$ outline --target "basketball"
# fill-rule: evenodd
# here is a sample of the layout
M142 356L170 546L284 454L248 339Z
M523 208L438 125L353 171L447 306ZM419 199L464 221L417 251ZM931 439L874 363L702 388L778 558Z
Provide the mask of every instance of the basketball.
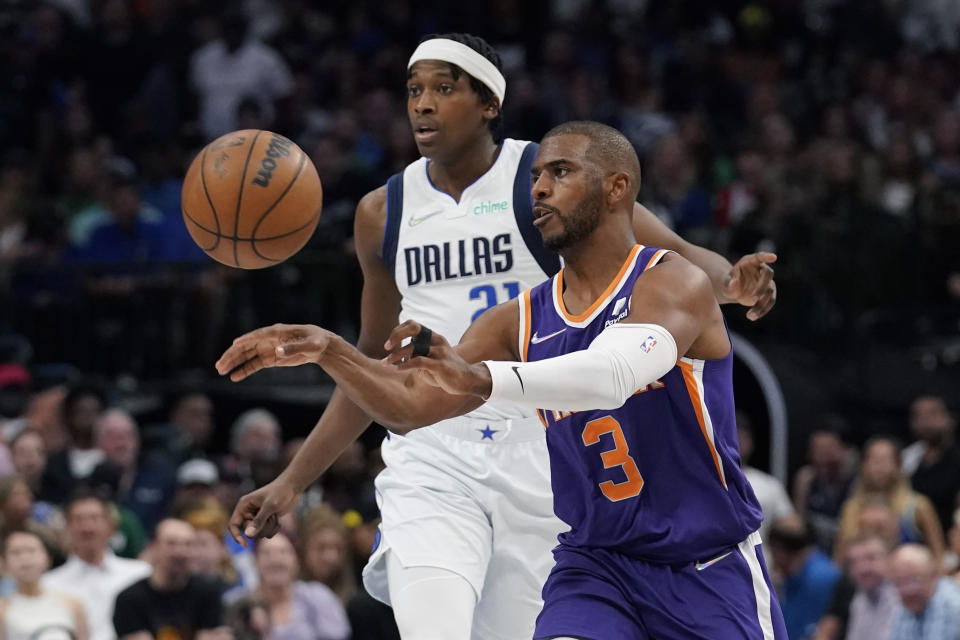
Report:
M259 269L277 264L291 257L305 245L315 230L322 208L322 186L314 165L306 154L292 141L276 133L262 130L240 130L223 135L207 145L190 164L182 189L182 212L185 224L193 240L213 259L230 266L245 269Z

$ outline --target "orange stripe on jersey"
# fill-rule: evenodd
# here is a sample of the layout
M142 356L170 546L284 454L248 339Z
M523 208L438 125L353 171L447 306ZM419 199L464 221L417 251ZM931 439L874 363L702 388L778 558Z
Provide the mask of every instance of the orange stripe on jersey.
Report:
M659 261L669 250L661 249L655 253L644 267L644 271L656 265Z
M543 412L539 409L535 411L537 416L538 417L543 425L543 426L546 430L548 427L548 423L544 416Z
M703 405L694 374L692 365L688 362L681 361L677 363L682 372L683 378L690 397L693 409L698 421L701 432L706 442L714 462L719 477L725 489L727 488L717 452L715 447L707 431L703 414Z
M524 316L524 331L521 356L522 361L527 362L528 350L531 332L531 305L530 290L528 289L521 294Z
M588 319L591 314L612 294L626 273L633 261L637 253L642 249L642 245L635 245L631 251L617 274L610 283L604 292L582 313L578 315L573 315L567 311L562 295L563 291L563 268L559 271L555 279L556 283L556 298L560 310L566 319L573 322L582 322Z

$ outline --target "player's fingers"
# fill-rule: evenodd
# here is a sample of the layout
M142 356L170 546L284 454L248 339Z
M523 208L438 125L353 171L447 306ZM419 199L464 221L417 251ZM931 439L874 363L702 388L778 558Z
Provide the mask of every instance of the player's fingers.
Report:
M778 257L777 254L770 252L761 252L756 254L759 261L765 264L771 264L777 261Z
M775 304L777 295L776 286L775 282L771 281L767 290L760 298L754 306L747 312L747 318L754 321L759 319L766 315L772 308Z
M411 343L404 346L394 349L385 357L381 360L384 364L391 365L398 365L403 362L409 361L413 356L413 351L414 347Z
M233 369L229 373L230 380L234 382L239 382L269 365L263 360L259 354L254 354L247 360L239 364Z
M407 320L394 328L384 345L384 347L387 351L391 351L400 346L404 339L413 337L420 333L422 329L422 324L412 320Z
M271 519L276 520L276 509L267 500L260 507L253 519L246 525L244 533L248 538L252 538L263 535L264 530L266 526Z
M249 520L249 513L251 505L247 498L243 497L234 509L230 519L228 527L231 535L236 542L243 546L247 545L246 540L243 536L243 528L246 521Z

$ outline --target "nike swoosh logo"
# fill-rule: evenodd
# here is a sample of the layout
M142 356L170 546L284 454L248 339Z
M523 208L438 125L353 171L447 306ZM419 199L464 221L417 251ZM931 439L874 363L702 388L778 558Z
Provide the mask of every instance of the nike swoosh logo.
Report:
M730 551L719 556L713 559L703 563L699 562L695 562L695 568L697 571L701 571L722 560L728 556L731 555L732 551Z
M523 381L520 375L518 369L520 368L517 366L512 366L511 368L517 377L520 383L522 392L525 392Z
M414 227L431 218L442 213L442 211L436 211L425 215L419 218L412 217L408 220L408 224L410 227Z
M542 337L538 336L538 335L535 331L534 335L530 339L530 344L538 344L542 342L546 341L566 331L566 327L555 332Z

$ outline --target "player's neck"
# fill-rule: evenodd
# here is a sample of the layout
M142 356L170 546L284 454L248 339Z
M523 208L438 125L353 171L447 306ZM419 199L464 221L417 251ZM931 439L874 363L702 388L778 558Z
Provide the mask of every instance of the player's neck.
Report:
M428 167L428 175L434 187L448 194L459 202L464 190L490 169L498 157L501 145L496 144L489 135L485 135L443 157L431 158Z
M617 225L608 224L600 227L587 239L561 252L564 261L563 276L564 289L563 294L564 305L570 313L579 314L591 306L605 291L620 271L636 243L631 229L624 230Z

